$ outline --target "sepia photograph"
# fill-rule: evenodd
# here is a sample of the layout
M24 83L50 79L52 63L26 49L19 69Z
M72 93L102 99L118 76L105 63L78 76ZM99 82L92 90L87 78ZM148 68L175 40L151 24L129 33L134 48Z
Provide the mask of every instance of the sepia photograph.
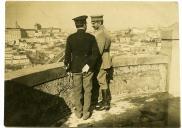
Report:
M5 1L5 11L4 70L4 126L9 127L180 127L180 82L179 13L179 5L177 1Z

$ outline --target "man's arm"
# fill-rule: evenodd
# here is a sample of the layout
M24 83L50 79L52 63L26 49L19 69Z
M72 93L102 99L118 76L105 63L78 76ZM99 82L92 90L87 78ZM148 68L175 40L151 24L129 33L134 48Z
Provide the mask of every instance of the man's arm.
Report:
M68 71L70 69L71 57L71 53L70 40L68 36L66 43L65 56L64 64L66 67Z
M89 65L89 69L94 67L94 66L96 62L98 57L101 56L99 50L95 37L93 35L92 41L91 39L92 43L92 52L91 56L87 59L86 64L88 64L84 67L87 69L88 69L87 65L88 67Z
M98 34L96 38L99 50L101 55L103 54L105 46L106 41L104 33L99 33L101 34Z

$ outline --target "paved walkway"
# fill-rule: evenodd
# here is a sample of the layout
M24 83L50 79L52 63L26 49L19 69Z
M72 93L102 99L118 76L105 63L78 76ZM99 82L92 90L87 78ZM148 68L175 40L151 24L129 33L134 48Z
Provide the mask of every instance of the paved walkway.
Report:
M73 112L67 119L61 121L65 122L60 126L63 127L114 127L122 127L133 126L137 127L142 126L166 126L167 121L169 117L166 116L169 110L168 109L168 102L169 100L167 94L163 94L159 93L161 94L144 95L136 97L125 97L125 98L120 96L116 97L114 97L111 103L111 109L108 111L96 111L94 110L91 117L88 120L78 119ZM177 99L174 106L178 106L178 100ZM176 113L172 114L175 115Z
M131 103L130 103L127 101L123 101L121 102L117 102L113 103L112 101L111 105L111 109L108 111L93 111L92 116L88 119L87 120L79 119L76 117L74 113L72 114L64 124L63 126L65 125L71 127L75 127L79 126L83 124L86 124L87 126L91 126L97 122L98 122L107 118L111 115L119 115L127 111L127 109L134 109L137 107Z

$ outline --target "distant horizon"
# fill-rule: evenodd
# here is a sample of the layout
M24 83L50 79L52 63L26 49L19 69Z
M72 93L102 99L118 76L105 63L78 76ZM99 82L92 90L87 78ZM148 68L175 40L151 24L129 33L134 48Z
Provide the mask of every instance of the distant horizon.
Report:
M143 27L139 27L135 26L137 27L133 26L135 27L130 27L122 28L115 30L108 30L111 31L118 31L127 29L132 28L145 29L150 27L157 28L155 27L159 28L157 27L161 28L165 27L163 28L169 27L176 24L179 25L179 22L174 22L176 23L173 23L167 26L149 26ZM50 26L52 27L41 27L44 28L58 28L62 30L60 31L66 32L68 32L60 27ZM34 27L30 28L24 28L20 26L21 29L36 29ZM15 27L4 27L7 29L13 29L17 27ZM95 31L92 29L87 29L87 31ZM76 30L76 26L75 29L71 30L74 31Z
M52 1L36 2L30 1L24 2L20 2L7 1L6 4L6 13L5 17L6 17L5 27L10 28L15 27L16 20L21 27L26 29L30 29L34 28L34 23L40 23L43 28L47 28L52 27L60 28L64 31L75 31L76 29L74 23L72 19L77 16L85 14L88 15L87 23L88 25L88 31L92 31L91 23L90 18L91 15L100 14L104 14L104 24L107 29L111 31L115 31L123 29L131 28L135 27L140 28L144 28L152 26L157 27L166 27L179 22L178 13L178 6L177 2L123 2L119 1L109 2L101 2L103 1L95 2L73 2L69 1L69 2L62 1L50 2Z

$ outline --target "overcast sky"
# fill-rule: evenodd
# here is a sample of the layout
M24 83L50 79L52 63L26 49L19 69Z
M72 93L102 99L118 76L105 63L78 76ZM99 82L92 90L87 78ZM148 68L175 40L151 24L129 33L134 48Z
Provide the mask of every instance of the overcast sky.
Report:
M159 26L167 26L179 21L178 20L178 6L176 2L117 2L102 2L104 1L96 2L60 2L55 2L6 2L6 27L15 27L16 20L20 26L24 28L33 28L35 23L40 23L44 27L59 27L65 30L74 30L75 28L74 23L71 18L81 15L89 15L87 16L98 14L104 14L104 23L106 27L110 30L118 30L123 28L132 27L136 27ZM87 20L88 24L88 29L91 29L90 16Z

